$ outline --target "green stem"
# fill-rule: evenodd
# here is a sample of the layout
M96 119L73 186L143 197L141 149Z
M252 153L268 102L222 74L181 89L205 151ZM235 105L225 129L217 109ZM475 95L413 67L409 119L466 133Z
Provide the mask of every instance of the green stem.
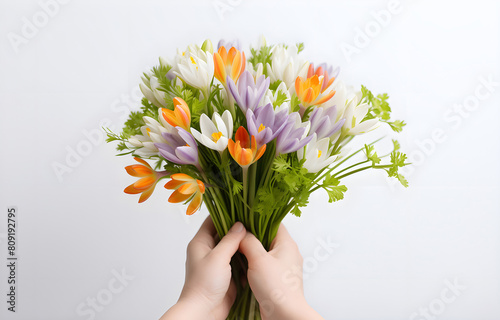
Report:
M247 202L248 196L248 166L246 167L242 167L243 183L243 188L244 214L243 214L245 222L244 222L247 226L248 222L248 200Z
M255 227L255 218L253 209L253 204L255 195L256 173L256 164L254 164L250 165L248 172L249 171L247 179L249 179L248 184L249 182L248 191L248 204L251 208L249 214L250 224L252 233L255 235L257 234Z
M221 199L216 197L215 192L215 190L213 190L213 187L208 187L207 190L213 199L215 204L217 208L217 212L220 218L220 222L221 222L224 233L224 235L228 233L229 229L227 224L226 221L224 213L221 207L220 202L223 200Z
M234 103L235 103L235 101L233 97L226 84L224 85L223 85L226 91L228 98L228 109L231 113L233 119L236 119L236 115Z
M315 178L311 184L311 186L318 183L321 180L329 173L340 166L341 165L354 156L365 149L365 147L362 147L356 151L345 158L320 176L319 175L316 179ZM372 145L383 139L385 137L382 137L378 139L367 145ZM318 174L318 175L322 173L326 168L323 168Z
M339 177L336 178L339 179L339 180L352 174L362 171L372 168L380 169L385 168L389 168L394 166L391 163L390 165L370 166L363 167L349 172Z
M336 176L350 169L362 164L370 162L370 160L366 160L366 161L359 162L343 169L335 173L333 176Z

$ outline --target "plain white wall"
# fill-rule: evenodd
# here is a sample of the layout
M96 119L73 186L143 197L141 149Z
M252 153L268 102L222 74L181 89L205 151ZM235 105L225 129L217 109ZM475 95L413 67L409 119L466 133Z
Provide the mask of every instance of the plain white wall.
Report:
M1 173L0 196L1 318L30 320L91 319L76 312L79 305L96 296L107 303L94 319L156 319L175 302L183 284L185 248L206 215L206 209L190 217L183 216L184 208L167 204L167 193L159 188L148 202L138 205L136 197L124 194L122 189L133 181L122 168L134 161L129 157L115 157L114 146L99 141L101 123L119 129L125 113L136 104L140 74L161 55L174 55L176 48L209 38L216 44L219 38L240 38L246 46L264 34L269 42L305 43L304 57L316 62L326 61L341 68L341 78L354 85L364 84L375 92L388 92L395 116L409 123L398 137L414 164L406 173L411 186L407 190L387 180L382 172L370 172L344 180L349 189L344 200L330 205L322 192L313 195L301 218L287 217L285 222L306 259L305 292L310 303L327 319L358 320L425 319L424 312L437 319L500 320L500 199L499 59L500 55L500 6L498 1L401 1L387 23L381 25L375 17L395 1L255 1L233 0L181 1L60 1L0 1L0 163ZM6 312L6 207L15 204L19 210L18 313ZM123 271L130 276L122 290L107 297L108 285ZM317 255L322 240L335 243L330 255ZM55 163L74 166L58 178L53 169ZM87 154L80 159L66 159L77 147ZM372 35L363 44L354 41L365 29ZM357 49L348 55L341 50L350 44ZM361 138L360 143L378 137L379 133ZM49 18L42 9L46 3L53 14ZM459 288L452 292L449 282L458 282ZM33 19L40 27L26 27ZM482 83L490 81L490 92ZM442 137L431 142L434 133Z

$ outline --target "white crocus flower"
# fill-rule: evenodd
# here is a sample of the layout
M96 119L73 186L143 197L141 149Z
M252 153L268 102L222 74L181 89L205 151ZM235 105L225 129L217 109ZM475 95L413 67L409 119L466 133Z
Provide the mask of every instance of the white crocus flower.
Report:
M254 67L253 64L251 62L247 62L247 65L245 70L248 70L252 75L254 79L258 79L263 73L263 64L261 63L257 63Z
M264 36L265 35L260 35L260 36L256 44L257 45L250 45L250 48L255 50L258 51L262 48L262 47L267 46L267 42Z
M232 138L233 128L233 119L229 110L225 110L221 117L216 111L213 115L211 120L206 114L202 114L200 118L200 125L201 133L195 129L191 128L192 135L202 144L208 148L221 152L222 152L227 148L228 140Z
M368 113L370 106L366 103L359 104L361 99L359 94L356 94L349 102L347 105L343 116L346 120L342 128L341 133L342 136L357 135L365 133L375 129L380 126L380 122L378 118L362 121Z
M310 173L315 173L328 166L336 160L338 156L335 155L331 156L334 146L330 147L330 138L325 138L317 140L316 134L313 134L313 138L305 147L298 150L297 155L299 160L306 159L303 165Z
M174 128L169 124L166 121L162 116L161 109L159 111L160 116L159 117L161 123L152 118L147 116L143 117L145 125L140 128L142 135L135 135L130 137L128 141L132 146L140 148L135 151L140 155L149 157L154 155L158 155L158 150L154 144L157 143L167 143L167 141L162 137L162 133L174 133Z
M206 97L208 93L209 87L212 81L214 74L214 63L213 56L210 52L201 50L199 47L194 47L184 53L180 58L173 74L188 84L202 91Z
M272 61L271 65L267 64L267 71L271 79L271 84L278 80L284 81L287 88L292 88L297 77L300 76L306 78L309 65L309 63L298 56L298 48L294 45L290 46L286 49L284 45L280 44L275 46L271 49L272 55Z
M167 106L165 101L166 97L166 93L159 90L160 85L157 78L149 72L144 74L141 78L143 82L139 85L141 91L146 98L148 100L157 107L163 107Z
M278 113L286 109L287 113L291 113L291 105L290 107L291 96L285 84L285 83L281 82L278 87L273 93L273 91L268 89L266 93L263 98L263 103L260 105L265 105L269 103L273 104L275 113ZM276 105L276 101L278 97L279 92L280 92L286 96L286 101L282 102L280 105Z

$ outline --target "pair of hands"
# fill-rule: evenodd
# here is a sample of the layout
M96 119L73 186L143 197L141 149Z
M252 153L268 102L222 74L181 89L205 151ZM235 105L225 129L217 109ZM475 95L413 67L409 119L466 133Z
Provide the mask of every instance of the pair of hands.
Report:
M248 260L247 280L260 306L262 319L285 319L289 320L300 319L324 319L307 304L303 292L302 268L303 260L297 246L283 225L280 226L276 237L271 245L270 252L266 251L259 240L245 229L241 222L237 222L221 240L216 244L216 230L209 216L187 247L186 276L184 287L178 301L172 308L168 310L160 320L179 319L226 319L236 296L236 286L232 279L230 262L233 255L239 250Z

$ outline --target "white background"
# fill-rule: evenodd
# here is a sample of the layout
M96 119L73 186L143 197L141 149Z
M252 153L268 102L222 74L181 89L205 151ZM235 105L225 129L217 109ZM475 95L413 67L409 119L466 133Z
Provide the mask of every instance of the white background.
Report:
M500 1L402 1L387 25L376 30L374 13L387 9L388 1L258 1L243 0L197 1L72 1L58 6L57 13L44 22L41 5L36 1L1 1L0 6L0 178L0 255L1 319L45 320L90 319L77 313L77 307L91 298L102 297L116 271L135 277L96 314L95 319L156 319L175 302L183 285L185 248L207 214L205 209L190 218L183 215L183 208L167 204L168 193L160 187L146 203L137 205L137 197L124 194L123 188L134 181L122 168L134 162L130 157L115 157L114 146L100 141L90 144L85 132L99 138L100 122L105 119L115 130L121 127L127 108L139 105L127 100L136 97L140 75L162 55L171 55L191 42L200 43L205 39L240 38L247 48L263 33L269 42L305 43L304 57L318 63L325 61L341 67L341 79L356 86L364 84L374 92L388 92L395 116L409 123L399 138L414 164L406 173L411 185L407 190L387 180L382 172L369 172L344 180L349 190L341 203L329 204L324 193L315 193L301 218L289 217L284 220L306 259L306 299L327 319L358 320L422 319L426 309L435 319L500 320L500 168L499 85L492 87L492 93L479 99L477 109L459 115L453 109L457 104L472 103L482 78L500 82ZM6 312L6 208L12 204L19 208L18 313ZM370 42L351 55L342 53L341 46L353 45L358 31L371 26ZM23 36L22 28L36 17L41 27L28 31L25 42L14 46L8 36ZM332 240L337 246L325 260L314 253L321 249L318 240ZM86 155L68 164L67 155L78 148ZM53 166L57 163L72 167L58 179ZM446 280L458 282L462 288L454 294L447 289ZM435 142L428 141L436 129L445 136ZM365 138L377 138L380 133Z

